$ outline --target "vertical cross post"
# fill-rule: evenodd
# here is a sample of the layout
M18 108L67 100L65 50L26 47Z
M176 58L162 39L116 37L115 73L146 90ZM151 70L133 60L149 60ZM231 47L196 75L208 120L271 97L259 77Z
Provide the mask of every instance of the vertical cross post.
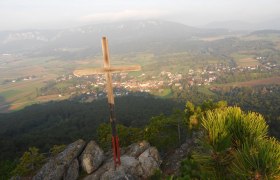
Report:
M137 71L141 70L141 66L137 65L129 66L115 66L111 67L110 63L109 54L108 42L106 37L102 37L102 47L104 62L104 67L102 68L93 68L95 69L90 68L82 70L76 70L73 72L75 76L79 76L78 77L87 75L101 74L105 74L106 78L107 87L107 91L108 101L110 113L110 121L112 129L112 147L114 158L115 167L121 164L120 157L120 152L119 139L117 133L116 125L115 108L113 91L112 78L112 73L123 72L133 71Z
M112 131L112 147L114 158L115 167L121 164L120 158L120 154L119 139L117 133L116 125L115 108L114 97L113 92L112 79L112 75L110 71L109 71L105 73L107 85L107 91L108 101L110 113L110 120ZM109 53L108 42L106 37L103 37L102 40L102 47L104 62L104 69L110 69L110 64Z

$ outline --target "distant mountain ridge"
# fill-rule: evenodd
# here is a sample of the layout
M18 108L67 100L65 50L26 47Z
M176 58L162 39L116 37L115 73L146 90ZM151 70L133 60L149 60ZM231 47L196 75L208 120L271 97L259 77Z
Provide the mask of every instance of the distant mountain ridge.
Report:
M183 42L192 40L193 37L200 36L204 36L208 34L214 34L218 32L214 30L208 30L187 26L183 24L168 21L156 20L141 20L137 21L132 21L113 23L92 25L60 30L36 30L10 31L0 32L0 53L24 53L44 55L56 55L69 53L76 54L81 53L85 55L91 53L101 53L100 44L100 40L102 36L107 36L110 41L110 46L113 46L116 52L142 51L146 49L150 46L154 46L158 44L167 44L173 41ZM219 30L219 33L227 33L227 31Z
M231 30L240 30L251 31L262 30L267 29L280 30L280 18L276 18L276 19L269 20L257 23L250 23L243 21L231 20L233 21L222 21L212 22L207 24L203 26L200 27L202 28L213 28L215 29L219 28Z
M260 31L255 31L249 34L252 35L259 35L272 34L276 34L280 35L280 30L258 30Z
M92 56L101 55L101 50L100 41L102 36L108 36L111 52L115 54L121 53L140 52L145 52L149 51L161 53L161 52L176 50L188 47L188 44L197 40L202 37L208 37L220 35L229 35L233 33L226 29L247 29L253 25L235 21L220 23L214 23L204 27L205 28L197 28L174 22L159 20L139 20L137 21L131 21L110 23L90 25L66 29L54 30L33 30L11 31L0 31L0 54L18 54L30 56L51 56L69 60L70 59L84 58ZM276 27L278 23L274 23Z

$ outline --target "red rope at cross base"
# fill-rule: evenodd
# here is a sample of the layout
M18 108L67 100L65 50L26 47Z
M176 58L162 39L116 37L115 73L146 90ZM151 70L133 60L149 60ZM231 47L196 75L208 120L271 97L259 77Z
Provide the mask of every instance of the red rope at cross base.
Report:
M117 165L121 165L120 157L120 153L119 140L118 136L112 136L112 146L114 158L114 162L116 168Z

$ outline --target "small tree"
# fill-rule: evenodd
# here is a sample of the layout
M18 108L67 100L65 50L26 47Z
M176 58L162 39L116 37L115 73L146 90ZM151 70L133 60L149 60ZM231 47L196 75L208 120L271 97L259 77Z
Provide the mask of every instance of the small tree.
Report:
M41 167L44 162L45 158L42 154L39 153L39 149L35 147L30 147L28 151L23 154L18 165L17 165L12 174L14 175L21 176L28 176L33 175L33 173Z
M62 144L63 145L54 145L50 150L50 152L51 156L55 156L61 152L65 149L66 145Z
M203 115L209 110L220 109L226 108L227 106L227 102L225 101L220 101L216 103L210 100L206 101L205 101L200 105L196 106L192 103L188 101L187 102L185 106L185 111L184 109L185 115L185 121L188 126L188 131L191 135L192 137L193 133L194 132L200 130L201 123Z
M138 141L143 140L143 131L139 128L127 127L120 124L119 125L118 123L117 128L118 135L120 139L120 145L123 147L127 146L133 143ZM98 127L97 132L98 138L98 142L100 145L105 151L110 149L111 147L111 141L112 137L111 130L111 126L108 122L108 124L103 123Z
M145 139L149 142L154 146L155 146L161 151L167 151L172 149L180 145L179 138L180 133L178 131L178 118L181 118L174 114L173 116L167 117L163 115L158 116L151 118L149 124L145 127L144 134ZM186 129L186 125L185 127L184 125L182 129Z

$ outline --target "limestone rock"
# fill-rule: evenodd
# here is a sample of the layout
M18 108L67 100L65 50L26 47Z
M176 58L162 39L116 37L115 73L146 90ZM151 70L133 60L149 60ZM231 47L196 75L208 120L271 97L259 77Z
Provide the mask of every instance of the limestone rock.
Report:
M135 178L131 175L126 173L123 167L121 166L116 169L117 170L111 169L103 174L100 179L101 180L134 180Z
M84 178L84 180L99 180L104 173L110 170L114 169L114 163L112 157L111 159L107 159L107 161L102 164L101 167L99 167L96 171L89 175Z
M155 147L150 147L148 142L144 141L142 142L133 144L127 148L125 152L121 157L121 166L119 166L115 170L114 162L112 157L107 158L99 168L91 174L84 178L84 180L98 180L100 179L105 180L109 179L118 180L122 180L122 179L126 180L131 179L135 180L146 179L154 174L155 170L159 169L161 161L158 151Z
M67 170L70 166L73 160L80 154L83 149L85 145L85 141L81 140L78 140L73 143L67 146L65 150L57 155L56 157L50 159L39 171L33 178L33 180L59 180L64 178L64 174L66 174Z
M78 179L79 175L79 162L77 158L75 159L74 159L70 165L70 166L67 171L65 175L64 174L64 179L67 180L74 180Z
M185 143L180 146L181 147L177 149L173 152L167 155L162 164L161 163L161 168L164 174L167 175L174 175L179 176L180 174L181 161L187 157L191 152L192 148L193 150L194 144L192 137L191 139L187 139Z
M143 177L146 178L154 174L155 170L159 169L161 162L160 156L158 150L154 147L150 147L139 156L139 162L140 162L143 169Z
M139 161L133 157L125 155L121 157L121 166L117 167L116 171L115 169L113 159L110 159L99 168L98 169L98 170L94 172L90 175L84 178L84 180L89 180L110 179L136 179L136 180L141 178L138 177L142 176L143 171Z
M144 151L150 147L150 144L146 141L142 141L138 143L134 143L127 147L126 151L125 152L126 155L132 156L136 158L138 158L138 156L144 152Z
M125 155L121 157L121 165L123 168L125 172L125 173L130 174L136 177L139 177L143 175L143 170L139 161L133 157L131 156L129 156Z
M96 141L90 141L88 144L80 157L81 164L83 169L89 174L96 170L102 163L103 162L105 158L103 150L94 142Z

